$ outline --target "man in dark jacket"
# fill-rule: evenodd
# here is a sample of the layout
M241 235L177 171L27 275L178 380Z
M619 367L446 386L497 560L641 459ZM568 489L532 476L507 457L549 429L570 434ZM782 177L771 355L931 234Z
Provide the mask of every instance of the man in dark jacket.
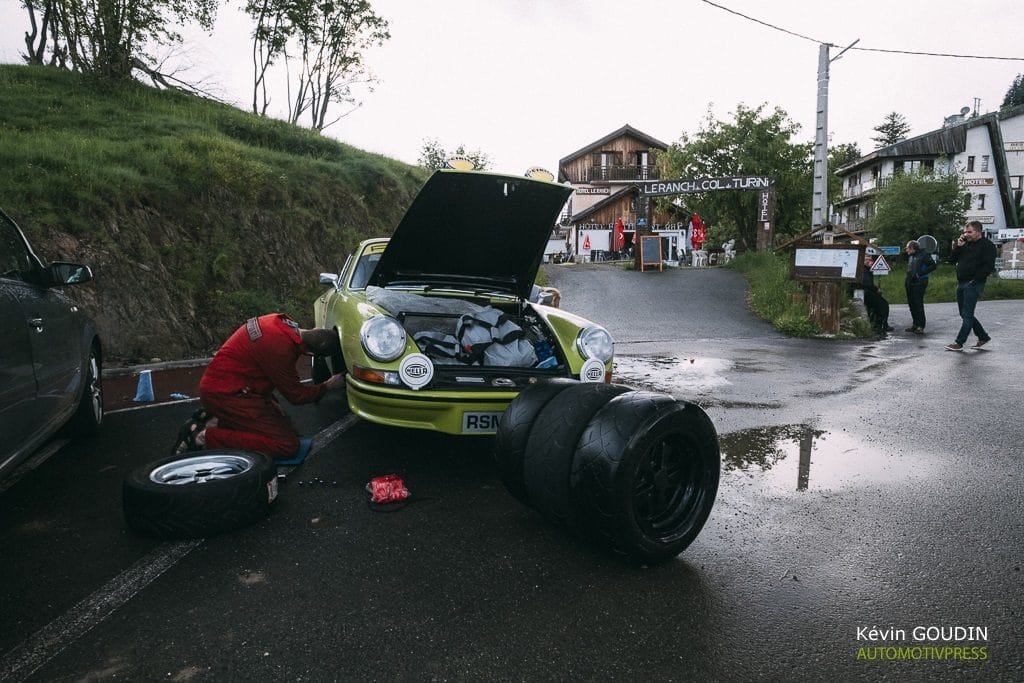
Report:
M928 283L928 274L937 267L930 254L924 253L916 240L912 240L907 243L906 248L908 259L905 287L908 305L912 318L912 326L905 330L920 335L924 332L926 321L924 306L924 298Z
M946 350L961 351L972 329L977 339L972 348L981 348L991 340L981 323L975 316L976 305L983 292L987 277L995 271L995 262L997 251L995 245L983 235L981 222L969 221L963 233L956 241L950 256L950 262L955 264L958 284L956 290L956 296L962 324L954 342L945 346Z

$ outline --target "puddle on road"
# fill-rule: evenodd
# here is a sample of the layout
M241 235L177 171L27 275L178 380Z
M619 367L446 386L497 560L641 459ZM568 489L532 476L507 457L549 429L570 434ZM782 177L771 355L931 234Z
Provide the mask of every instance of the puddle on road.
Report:
M824 431L805 424L796 424L744 430L721 435L720 442L725 476L746 477L751 483L760 484L773 489L789 491L812 491L835 490L868 483L893 481L925 473L925 465L916 458L906 454L883 452L879 447L859 440L845 433Z
M656 391L671 393L679 390L692 393L706 393L732 384L723 374L734 367L734 363L725 359L702 357L643 357L627 356L615 358L614 373L616 380L631 384L638 384Z

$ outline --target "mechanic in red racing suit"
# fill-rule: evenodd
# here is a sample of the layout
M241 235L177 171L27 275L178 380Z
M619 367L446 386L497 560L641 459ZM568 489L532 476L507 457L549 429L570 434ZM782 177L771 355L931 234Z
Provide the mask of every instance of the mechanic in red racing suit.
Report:
M295 367L301 355L327 356L340 352L338 336L334 331L319 329L304 330L286 314L269 314L251 319L235 331L216 353L201 378L199 389L202 407L182 428L174 453L204 448L235 449L262 452L276 459L285 459L295 456L299 449L299 435L273 395L275 388L292 404L304 404L317 401L327 392L344 386L344 374L337 374L320 384L302 384Z

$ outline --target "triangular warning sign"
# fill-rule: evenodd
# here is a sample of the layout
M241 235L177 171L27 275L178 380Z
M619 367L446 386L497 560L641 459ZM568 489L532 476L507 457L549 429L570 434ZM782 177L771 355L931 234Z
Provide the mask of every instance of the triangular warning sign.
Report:
M891 270L883 255L880 254L875 261L871 268L872 273L876 275L887 275Z

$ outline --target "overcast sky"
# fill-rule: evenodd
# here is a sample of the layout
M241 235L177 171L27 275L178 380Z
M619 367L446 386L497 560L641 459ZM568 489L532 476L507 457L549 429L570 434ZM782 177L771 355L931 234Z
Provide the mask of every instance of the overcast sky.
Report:
M377 14L390 21L391 39L365 59L380 81L375 91L362 93L363 106L328 129L325 134L361 148L415 164L425 138L434 138L448 150L462 144L490 155L493 170L520 173L535 165L555 171L559 159L628 123L667 144L698 131L709 106L718 119L729 120L736 104L781 106L801 128L799 142L814 140L819 40L834 44L832 55L859 38L858 48L1019 58L1015 60L963 59L850 50L832 64L829 85L829 144L857 142L865 154L873 149L873 130L891 110L905 115L914 136L941 127L943 117L980 102L979 113L997 110L1015 75L1024 72L1024 3L1019 0L715 0L717 4L792 33L776 30L698 0L370 0ZM222 98L245 106L251 99L250 26L237 1L223 5L214 36L192 35L184 50L193 68L181 76L199 81ZM18 0L0 0L0 62L17 62L27 21Z

